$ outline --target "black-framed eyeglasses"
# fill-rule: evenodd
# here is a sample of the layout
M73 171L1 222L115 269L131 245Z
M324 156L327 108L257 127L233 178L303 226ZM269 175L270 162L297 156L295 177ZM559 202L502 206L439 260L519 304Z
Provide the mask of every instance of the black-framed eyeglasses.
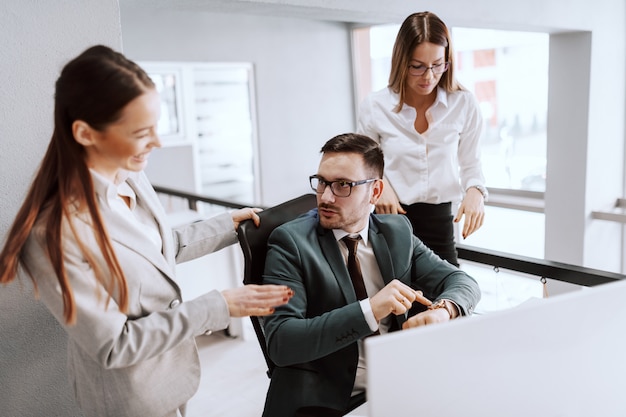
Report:
M444 62L446 63L436 64L429 67L422 65L415 65L409 64L408 71L410 75L417 76L423 76L430 69L435 75L439 75L445 72L449 67L449 62Z
M319 194L323 194L327 186L330 186L331 192L338 197L347 197L351 195L352 188L356 186L373 182L378 180L376 178L357 181L338 180L336 181L328 181L315 175L311 175L309 178L312 190Z

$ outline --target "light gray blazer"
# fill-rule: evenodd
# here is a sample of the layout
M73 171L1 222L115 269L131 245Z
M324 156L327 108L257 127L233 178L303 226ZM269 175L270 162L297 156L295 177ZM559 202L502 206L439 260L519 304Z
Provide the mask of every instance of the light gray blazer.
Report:
M137 195L137 203L152 213L159 227L163 244L162 253L142 232L140 227L113 211L101 197L107 186L92 174L100 209L117 257L127 279L129 294L128 313L122 313L117 306L118 295L114 294L106 307L106 289L97 283L92 265L88 264L66 222L62 232L63 258L77 308L77 324L70 326L65 324L60 288L45 251L43 228L46 216L45 212L38 221L27 243L25 260L34 277L42 301L68 333L68 371L78 404L86 416L136 417L141 416L159 417L173 416L197 390L200 378L200 366L194 337L211 330L227 328L230 320L226 304L218 290L182 303L180 287L175 283L175 263L189 260L220 249L237 241L231 216L227 213L174 230L167 225L166 216L156 194L143 173L131 173L127 181ZM95 253L100 268L107 268L98 250L92 229L79 212L73 212L71 221L81 238Z

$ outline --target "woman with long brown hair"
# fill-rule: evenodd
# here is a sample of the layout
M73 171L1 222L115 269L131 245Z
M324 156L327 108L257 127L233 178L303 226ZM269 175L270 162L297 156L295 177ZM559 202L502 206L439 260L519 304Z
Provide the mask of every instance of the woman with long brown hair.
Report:
M143 171L151 149L161 146L156 130L160 107L159 97L151 80L141 68L121 54L105 46L93 46L65 65L56 83L54 122L54 132L40 167L9 232L0 256L0 282L6 284L22 274L32 279L39 297L68 333L68 368L78 405L86 416L184 416L185 404L198 388L200 368L194 336L228 327L230 317L271 314L274 307L287 302L293 293L285 286L249 286L210 292L188 301L182 301L180 289L175 282L175 264L218 250L237 241L235 230L239 222L249 219L259 222L256 208L241 209L173 230L168 226L166 215Z
M461 234L465 238L480 228L484 219L484 200L488 197L480 159L480 139L483 121L476 99L455 80L455 57L448 28L438 16L430 12L421 12L409 15L400 27L393 49L388 87L370 94L361 104L357 131L370 137L380 143L385 155L385 179L388 186L376 205L376 213L405 214L412 223L415 235L441 257L458 265L453 223L465 218ZM459 204L456 215L452 216L452 203Z

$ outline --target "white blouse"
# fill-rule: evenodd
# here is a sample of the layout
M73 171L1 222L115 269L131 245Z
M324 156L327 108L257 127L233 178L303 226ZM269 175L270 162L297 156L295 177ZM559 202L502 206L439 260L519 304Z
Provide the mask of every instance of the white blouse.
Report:
M151 213L141 205L137 204L136 194L126 181L126 176L118 177L115 184L93 170L90 170L93 180L96 195L115 212L133 222L142 225L141 230L160 251L162 251L162 240L158 224ZM128 205L123 197L128 198L130 204Z
M400 201L405 204L421 202L435 204L447 202L459 202L463 197L465 190L475 185L485 185L480 158L480 139L483 123L482 117L476 99L470 91L457 91L449 93L438 87L436 101L425 113L429 125L427 130L421 134L415 130L416 109L405 104L399 113L393 111L399 100L399 95L386 88L370 94L360 106L357 128L357 132L368 136L380 143L385 156L385 178L395 191Z

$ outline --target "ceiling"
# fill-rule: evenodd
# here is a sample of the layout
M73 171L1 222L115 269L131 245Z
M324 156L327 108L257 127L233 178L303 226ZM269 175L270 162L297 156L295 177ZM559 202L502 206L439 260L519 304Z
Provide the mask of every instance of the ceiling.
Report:
M393 0L384 2L376 0L237 0L119 0L122 7L136 9L150 9L186 11L220 13L239 13L255 15L298 18L318 20L357 23L399 23L409 14L413 12L415 3L404 1Z

